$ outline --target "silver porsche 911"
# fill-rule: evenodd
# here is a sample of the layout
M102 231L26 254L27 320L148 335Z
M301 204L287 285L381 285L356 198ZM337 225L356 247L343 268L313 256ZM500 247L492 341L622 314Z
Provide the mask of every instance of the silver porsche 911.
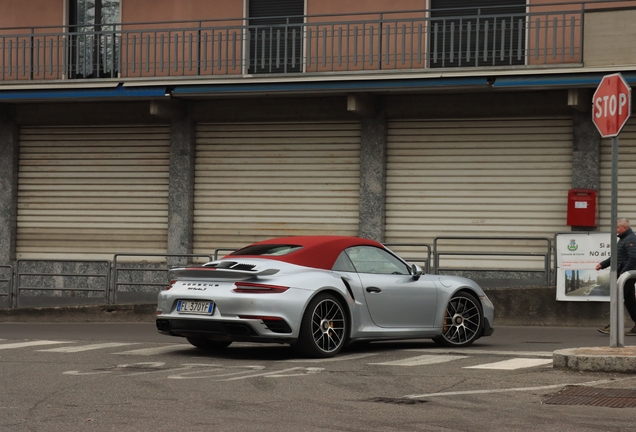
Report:
M470 345L480 337L492 335L494 306L476 282L465 278L423 274L418 266L408 264L380 243L362 238L333 236L279 238L255 243L202 266L170 269L171 283L158 297L156 327L161 334L185 337L193 346L206 350L220 350L237 341L289 343L299 355L313 357L332 357L350 342L423 338L431 338L440 345L458 347Z

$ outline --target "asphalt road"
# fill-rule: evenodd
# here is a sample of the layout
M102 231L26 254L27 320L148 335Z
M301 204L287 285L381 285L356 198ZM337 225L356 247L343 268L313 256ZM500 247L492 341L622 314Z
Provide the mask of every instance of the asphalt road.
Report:
M440 349L428 340L369 344L350 347L332 360L295 359L285 345L234 344L221 354L206 354L190 346L185 340L158 335L152 323L94 323L90 324L0 323L0 431L315 431L633 431L636 408L614 408L546 403L551 396L571 385L583 385L603 389L636 389L636 374L583 373L552 369L551 352L564 348L610 345L608 338L589 328L499 327L491 338L484 338L465 349ZM636 338L626 340L627 345L636 344Z

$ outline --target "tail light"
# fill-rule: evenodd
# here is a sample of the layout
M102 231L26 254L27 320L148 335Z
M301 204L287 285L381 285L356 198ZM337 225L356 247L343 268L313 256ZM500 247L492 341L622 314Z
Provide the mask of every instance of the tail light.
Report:
M169 284L166 288L165 290L169 290L176 284L177 280L171 280Z
M271 294L282 293L289 289L289 287L280 286L264 284L247 282L235 282L233 291L239 293Z

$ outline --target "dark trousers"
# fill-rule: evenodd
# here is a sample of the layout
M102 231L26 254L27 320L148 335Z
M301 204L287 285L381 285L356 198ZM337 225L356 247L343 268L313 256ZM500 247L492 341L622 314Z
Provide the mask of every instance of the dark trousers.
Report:
M636 283L636 279L630 279L625 282L624 288L624 303L627 310L632 320L636 323L636 289L635 285Z

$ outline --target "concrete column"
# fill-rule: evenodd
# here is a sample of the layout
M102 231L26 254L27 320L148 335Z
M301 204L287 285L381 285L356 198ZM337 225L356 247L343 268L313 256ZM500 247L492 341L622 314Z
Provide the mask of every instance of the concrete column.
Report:
M17 210L18 172L19 150L19 128L12 116L7 110L0 107L0 265L6 265L15 260L16 252Z
M383 109L379 106L372 117L362 117L361 122L360 174L360 199L359 222L359 236L383 242L385 238L386 182L387 148L387 120Z
M196 126L190 114L190 110L186 108L182 116L172 118L170 122L170 161L168 235L167 250L168 254L191 254L193 250L193 225L194 203L194 175Z
M592 115L590 111L584 112L573 110L573 143L572 166L572 188L580 188L596 190L600 194L600 160L601 138L599 133L592 121ZM589 231L590 227L572 227L572 231Z

